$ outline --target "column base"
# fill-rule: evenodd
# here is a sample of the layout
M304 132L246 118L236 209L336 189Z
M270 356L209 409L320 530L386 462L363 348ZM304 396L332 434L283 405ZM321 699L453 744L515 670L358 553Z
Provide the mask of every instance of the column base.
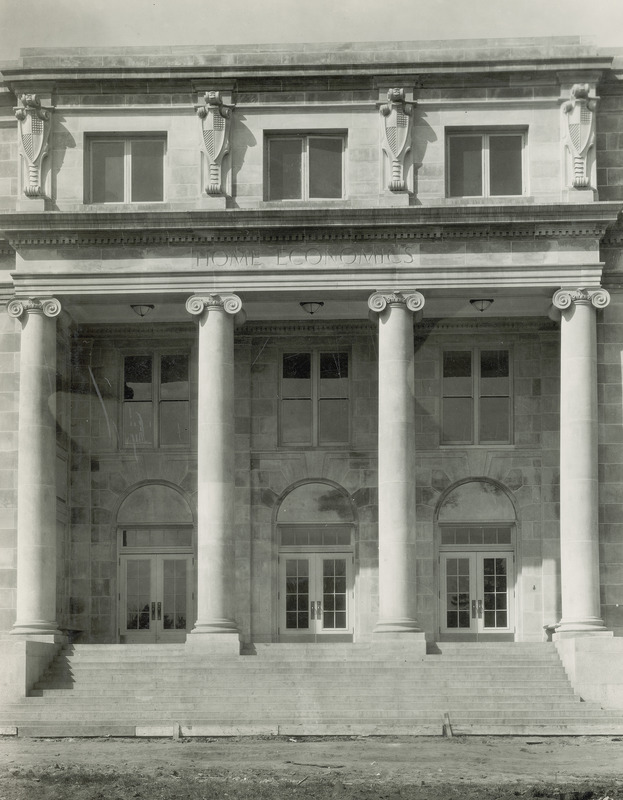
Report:
M223 635L240 634L235 621L227 618L217 618L204 621L197 621L189 635L204 635L208 634Z
M555 627L555 631L552 638L554 640L562 638L599 634L600 635L606 634L612 636L612 632L608 631L604 623L600 618L592 617L576 620L561 620Z
M393 634L404 635L420 634L424 635L422 628L418 624L416 620L412 618L400 618L396 619L379 619L375 626L374 635L381 634L385 636Z
M19 637L26 640L49 641L60 643L66 639L65 635L58 629L55 623L40 621L26 623L20 623L16 622L10 632L11 636Z

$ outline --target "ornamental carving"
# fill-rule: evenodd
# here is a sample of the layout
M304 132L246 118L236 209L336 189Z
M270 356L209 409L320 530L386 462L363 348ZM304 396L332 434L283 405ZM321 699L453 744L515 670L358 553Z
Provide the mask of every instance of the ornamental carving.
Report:
M191 314L197 316L201 315L205 310L216 309L220 309L229 314L234 315L238 314L242 309L242 301L236 294L211 294L206 296L195 295L189 298L186 302L186 310Z
M22 94L19 98L21 105L15 108L14 112L18 122L19 145L20 153L28 170L24 170L23 183L23 190L25 195L32 198L43 197L42 180L42 163L48 151L48 141L51 125L51 109L42 107L41 102L35 94Z
M370 296L368 300L368 305L371 310L377 313L384 311L388 306L393 307L399 307L403 306L412 312L416 312L423 309L425 302L425 298L420 292L414 291L410 291L405 293L399 292L390 292L386 293L378 292Z
M232 107L224 105L219 91L210 91L205 93L203 105L196 106L196 112L201 122L202 134L202 148L207 160L208 172L205 190L208 195L222 195L222 165L224 157L229 153L229 139Z
M554 307L560 310L565 310L571 307L573 303L590 304L598 309L604 308L610 303L610 296L607 290L601 288L593 289L578 288L576 289L561 289L555 292L552 300Z
M591 185L587 167L589 151L594 142L595 136L595 112L598 98L589 98L589 84L575 84L571 90L571 99L563 104L562 108L563 118L563 130L564 140L571 156L573 171L572 186L577 189L586 189Z
M391 175L388 186L390 191L399 192L406 192L405 169L405 158L411 147L411 127L413 106L405 101L405 90L401 88L388 89L387 98L387 103L381 104L380 109L383 138L382 146L391 166Z
M19 319L25 315L30 313L41 314L51 318L58 316L61 311L61 303L55 298L48 298L41 300L33 298L12 299L7 306L7 311L10 316Z

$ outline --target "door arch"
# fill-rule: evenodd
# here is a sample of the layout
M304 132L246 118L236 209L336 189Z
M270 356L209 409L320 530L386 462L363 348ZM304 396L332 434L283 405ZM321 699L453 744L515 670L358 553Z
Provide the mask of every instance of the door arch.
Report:
M133 487L123 498L117 510L116 519L118 549L119 613L119 638L123 643L166 643L183 642L195 619L194 602L194 518L189 502L178 487L165 483L149 482Z
M463 480L448 488L440 498L436 511L437 542L439 557L439 616L438 635L441 640L514 640L516 627L516 554L517 512L513 497L503 484L488 478Z
M281 641L352 641L354 624L354 540L356 523L354 504L348 492L336 483L324 480L300 482L288 488L277 503L275 520L279 551L278 604L278 634Z

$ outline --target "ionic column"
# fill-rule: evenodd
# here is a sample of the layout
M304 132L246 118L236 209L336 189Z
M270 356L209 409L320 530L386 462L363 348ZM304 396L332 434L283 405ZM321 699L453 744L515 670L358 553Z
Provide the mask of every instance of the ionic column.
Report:
M371 310L379 314L379 419L378 442L379 542L379 617L374 633L414 633L422 631L415 618L415 520L416 508L415 485L415 418L413 314L423 308L425 298L418 292L403 293L390 292L373 294L368 301Z
M553 295L553 306L561 311L561 372L560 455L560 521L562 618L556 630L560 634L573 634L604 631L605 627L600 615L598 529L598 443L596 333L596 309L606 307L610 300L608 292L602 289L561 289Z
M59 634L56 618L56 424L55 403L56 381L56 318L62 309L57 299L12 299L7 308L9 315L19 319L22 325L20 348L20 364L17 544L17 615L12 634L25 636L47 636Z
M238 629L234 617L235 589L234 542L234 315L241 311L241 299L232 294L192 296L186 303L187 311L199 317L198 424L198 551L197 620L191 634L238 634Z

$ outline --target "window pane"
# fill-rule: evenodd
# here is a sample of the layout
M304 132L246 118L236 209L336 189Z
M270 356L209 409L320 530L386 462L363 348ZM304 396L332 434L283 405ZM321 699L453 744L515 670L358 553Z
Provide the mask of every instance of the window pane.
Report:
M495 378L508 377L509 373L509 353L505 350L483 350L480 355L481 373L481 378Z
M336 443L344 443L349 441L349 403L347 399L321 399L319 402L319 444Z
M161 360L160 383L160 398L163 400L184 400L188 399L189 393L188 370L188 355L162 355Z
M149 355L138 355L136 356L126 356L124 360L124 401L143 401L152 399L152 357Z
M139 140L131 141L131 198L132 202L149 201L163 201L163 193L164 142L160 140Z
M286 379L309 379L311 376L311 353L285 353L283 356L283 370L282 377Z
M482 136L452 136L449 140L449 152L450 172L449 193L450 197L461 196L482 196Z
M522 180L522 135L490 135L489 144L490 195L521 195L523 191Z
M151 402L133 402L131 403L124 403L123 412L124 444L128 445L135 444L153 444L153 407Z
M310 137L308 141L309 165L309 198L341 198L343 194L342 183L342 138L317 137Z
M296 399L290 400L286 399L281 402L281 441L285 444L302 444L311 443L312 433L312 407L311 400Z
M123 140L118 141L92 141L91 146L91 178L92 182L91 199L92 203L113 202L124 202L124 152L125 144Z
M493 443L498 442L505 443L510 441L510 405L509 398L505 397L482 397L480 403L480 441L483 443Z
M472 368L472 356L471 351L445 351L443 355L443 378L467 377L471 378Z
M333 353L320 353L320 379L339 379L348 377L348 354L342 352Z
M277 138L269 140L269 200L294 199L301 199L302 195L301 167L302 159L302 139Z
M184 445L189 443L189 405L188 401L168 401L160 403L160 445Z
M472 402L471 398L444 398L443 403L443 423L442 442L465 443L471 443L473 440L472 423Z

